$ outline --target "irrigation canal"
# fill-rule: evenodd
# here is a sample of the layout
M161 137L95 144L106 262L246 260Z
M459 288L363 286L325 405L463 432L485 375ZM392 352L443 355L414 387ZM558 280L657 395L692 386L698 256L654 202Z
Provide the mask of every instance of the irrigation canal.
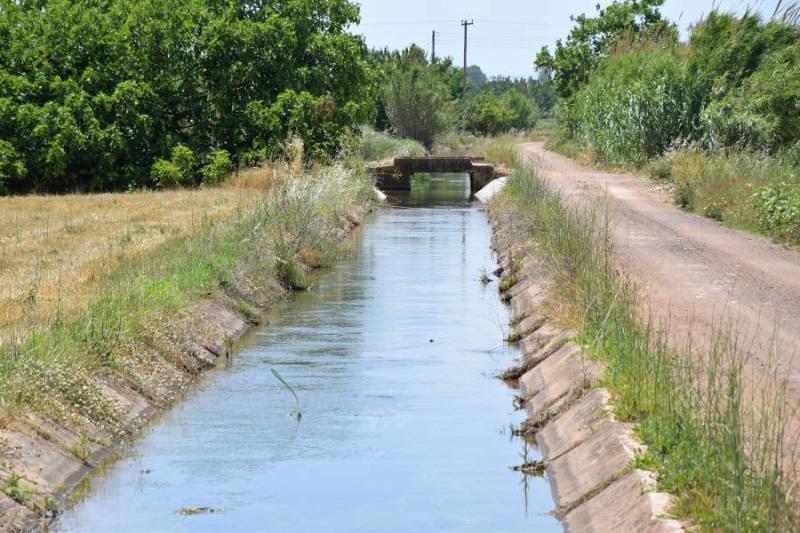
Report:
M315 288L280 306L246 337L228 366L209 373L185 400L161 417L123 453L123 457L89 479L78 502L60 519L55 529L62 531L273 531L278 532L353 531L561 531L560 523L551 515L551 490L545 479L526 476L509 468L539 455L510 432L524 417L511 406L514 392L492 376L510 364L515 352L503 344L509 316L498 297L496 281L484 287L480 274L495 269L490 250L490 228L478 203L470 202L467 175L437 175L403 195L399 206L384 208L351 237L352 253L320 278ZM300 404L272 373L273 368L295 389ZM299 421L292 413L302 411Z

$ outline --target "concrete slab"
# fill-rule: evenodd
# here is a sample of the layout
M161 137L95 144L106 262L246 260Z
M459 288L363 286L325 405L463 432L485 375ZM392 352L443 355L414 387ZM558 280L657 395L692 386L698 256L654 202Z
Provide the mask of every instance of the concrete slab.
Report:
M483 203L487 203L498 193L503 189L507 181L507 178L503 177L489 182L488 184L475 194L476 199Z
M655 492L655 480L651 473L639 470L634 470L613 483L604 490L566 515L564 521L566 531L574 533L640 532L645 533L672 533L684 531L682 524L676 520L664 518L668 511L670 499L666 494Z
M525 399L527 410L531 416L538 416L545 411L557 411L563 403L585 388L587 384L599 377L602 371L602 366L583 357L581 347L573 343L567 343L540 364L522 376L519 381L521 396Z
M552 461L548 461L547 470L555 502L559 509L570 509L624 471L632 462L641 446L632 439L627 426L616 421L597 426L594 434L574 448Z
M35 486L38 492L47 493L53 493L61 487L69 485L72 480L88 472L89 468L80 460L70 453L43 439L16 430L5 430L0 433L5 448L10 451L5 457L4 469L15 473L31 484Z
M549 323L545 323L521 340L519 344L519 349L525 359L538 352L552 341L555 337L564 332ZM530 315L534 317L539 315Z
M552 461L574 448L595 434L602 425L611 423L608 404L611 395L606 389L596 388L587 392L583 398L570 408L549 423L537 433L536 438L537 444L542 454L548 461Z
M15 532L29 530L36 519L36 515L30 510L13 500L0 491L0 532Z
M539 364L545 359L557 351L574 337L574 332L569 331L559 333L553 337L541 348L534 352L524 356L520 363L509 368L501 375L502 379L506 380L517 379L524 374L532 369Z
M512 298L510 302L511 316L515 318L528 316L539 308L546 300L546 286L542 283L536 281L524 286L526 287Z

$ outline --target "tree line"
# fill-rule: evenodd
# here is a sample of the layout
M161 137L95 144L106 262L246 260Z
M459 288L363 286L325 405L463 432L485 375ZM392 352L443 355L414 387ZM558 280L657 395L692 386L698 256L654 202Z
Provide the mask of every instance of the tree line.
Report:
M328 157L335 153L349 130L374 119L375 80L369 66L369 52L362 38L347 30L359 20L359 6L347 0L57 0L0 0L0 193L119 190L134 187L154 187L217 181L233 166L280 155L291 136L301 137L311 157Z
M467 73L469 87L467 100L463 100L463 69L455 66L451 58L429 58L422 49L415 45L401 51L375 50L371 53L373 67L378 79L376 97L377 118L374 126L379 130L389 130L400 136L414 139L428 147L444 132L456 129L483 135L494 135L513 130L525 130L533 127L542 115L550 112L555 103L555 87L549 77L521 79L502 77L489 79L477 65L468 66Z

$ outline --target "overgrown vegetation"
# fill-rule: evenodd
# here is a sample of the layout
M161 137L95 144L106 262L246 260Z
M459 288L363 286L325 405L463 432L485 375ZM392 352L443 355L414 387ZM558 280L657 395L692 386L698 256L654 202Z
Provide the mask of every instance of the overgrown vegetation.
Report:
M377 74L379 91L376 102L377 116L375 127L378 131L388 130L400 137L415 139L430 149L440 137L459 130L481 135L495 135L512 131L523 131L534 127L542 112L540 105L548 112L555 103L554 86L546 75L540 80L499 78L488 80L476 65L469 68L469 97L465 102L462 98L462 70L454 66L451 58L430 59L420 47L412 46L402 51L374 50L371 55L372 64Z
M721 327L708 347L688 346L682 351L668 348L666 328L637 318L641 303L635 286L617 273L612 256L608 211L601 203L585 208L564 204L554 189L531 168L518 168L492 209L508 210L518 237L531 240L546 258L557 300L565 303L562 320L573 322L591 355L606 364L605 383L612 392L617 418L634 423L639 437L648 447L648 453L637 460L639 466L657 470L660 487L676 495L678 516L689 516L705 531L794 531L798 523L795 507L796 485L784 472L793 472L791 458L783 454L787 416L782 383L772 376L752 373L747 363L747 345L729 328Z
M364 127L362 131L360 156L366 161L380 161L388 158L399 157L421 157L425 155L425 149L419 142L412 139L397 138L383 132L378 132L369 127Z
M352 130L371 120L374 112L373 80L363 39L348 31L359 19L359 6L347 0L280 0L262 3L189 0L128 2L120 0L101 2L54 0L31 2L1 0L0 5L0 193L124 190L132 187L181 186L218 182L231 165L250 166L268 158L285 155L286 141L296 135L303 139L309 159L332 158Z
M157 405L164 405L190 373L199 370L198 362L187 355L194 342L206 335L195 306L210 299L227 303L232 308L247 308L251 315L269 305L289 288L306 286L308 267L330 263L343 227L371 201L373 191L369 179L340 165L305 171L301 162L268 166L231 179L264 186L261 190L250 189L243 193L256 197L231 216L213 219L205 216L188 233L181 233L139 253L114 253L107 268L95 274L87 301L72 306L69 313L31 314L16 324L13 336L0 344L0 417L5 420L31 411L56 420L94 439L98 431L111 436L119 432L123 413L102 383L108 376L123 381ZM72 452L84 462L89 460L89 442L83 436Z
M688 43L678 42L676 29L657 12L662 0L626 0L614 3L594 17L575 16L576 26L565 42L558 42L554 56L544 49L537 58L537 66L552 70L561 98L559 105L559 131L551 145L559 151L599 163L638 168L665 156L650 167L659 178L674 179L678 205L736 226L759 230L791 244L800 243L797 236L800 157L800 33L795 6L779 6L769 21L749 10L740 15L712 11L692 28Z

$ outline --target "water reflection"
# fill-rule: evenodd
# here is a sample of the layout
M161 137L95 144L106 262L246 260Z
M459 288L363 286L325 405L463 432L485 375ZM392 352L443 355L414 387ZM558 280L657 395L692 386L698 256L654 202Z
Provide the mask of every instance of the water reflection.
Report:
M493 270L486 215L470 201L466 176L434 176L427 185L413 188L399 207L383 209L353 241L360 250L321 278L315 289L298 295L267 318L270 323L249 335L228 369L210 374L188 399L166 414L134 447L134 453L94 480L89 497L64 517L62 531L256 530L261 531L492 531L522 528L534 531L560 531L560 525L551 515L550 489L544 479L522 477L525 502L520 502L520 474L509 469L519 463L523 442L509 437L508 426L520 424L523 414L512 408L513 393L492 377L515 356L502 342L508 312L498 301L496 284L481 285L480 272ZM270 370L275 369L298 395L301 420L290 415L298 409L293 396ZM185 516L175 510L204 506L221 511Z

